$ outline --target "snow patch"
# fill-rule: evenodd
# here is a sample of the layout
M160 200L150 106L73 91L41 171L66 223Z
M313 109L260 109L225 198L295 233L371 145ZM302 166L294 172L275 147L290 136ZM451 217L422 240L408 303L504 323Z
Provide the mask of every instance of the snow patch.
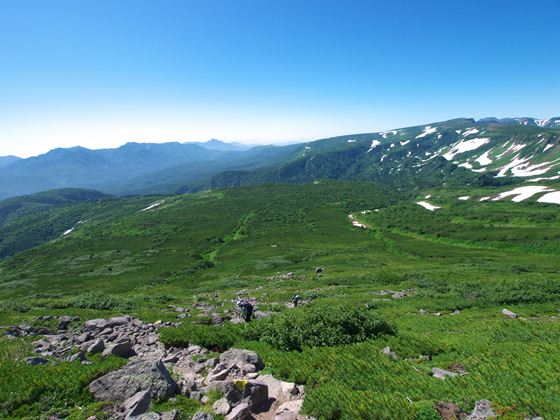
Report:
M490 159L489 154L491 150L489 150L485 152L474 161L478 163L482 166L486 166L492 163L492 160Z
M426 126L423 132L417 136L415 137L418 138L422 138L434 133L437 131L437 128L432 127L430 126Z
M449 152L443 155L444 158L448 160L452 160L457 154L461 154L465 152L475 150L480 147L488 143L490 139L488 138L477 138L469 140L462 140L455 145Z
M406 144L410 143L410 140L406 140L408 141L402 141L398 142L402 145L401 146L407 145Z
M555 191L544 195L537 200L537 202L545 203L558 204L560 205L560 191Z
M377 140L373 140L369 149L366 153L368 153L374 149L376 147L381 144L381 142Z
M516 188L510 191L503 192L496 197L491 200L494 201L498 201L502 199L510 196L514 196L512 199L513 202L520 202L525 200L529 198L538 193L554 191L545 186L525 186Z
M346 141L348 142L346 143L353 143L357 141L354 139L350 139Z
M554 147L554 144L547 144L543 150L543 152L545 152L551 148Z
M465 201L469 199L471 197L469 196L462 196L457 198L459 199L457 200Z
M490 199L492 197L486 196L488 197L484 197L480 198L479 202L480 201L486 201Z
M140 211L140 212L147 211L160 206L163 204L164 204L165 200L161 200L161 201L156 202L141 210Z
M546 180L553 180L560 179L560 175L555 175L557 176L545 177L541 177L527 180L526 182L538 182Z
M472 129L466 129L468 130L464 133L463 134L464 137L466 137L473 134L478 134L479 132L479 130L475 128L470 128Z
M421 206L430 211L433 211L437 209L438 209L442 208L438 206L435 206L425 201L420 201L415 203Z

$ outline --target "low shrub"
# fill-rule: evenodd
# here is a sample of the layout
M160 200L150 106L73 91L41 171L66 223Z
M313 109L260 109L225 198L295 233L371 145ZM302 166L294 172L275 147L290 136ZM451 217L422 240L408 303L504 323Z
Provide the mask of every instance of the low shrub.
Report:
M132 308L131 300L120 296L105 294L98 292L88 292L71 299L69 302L69 306L85 309L106 310L128 310Z
M335 306L318 306L301 308L287 311L279 315L248 324L244 330L245 339L265 342L279 350L290 351L294 350L301 351L306 347L334 346L359 342L374 338L381 334L394 334L394 329L376 312L363 307L349 307L342 305Z
M160 330L160 338L166 346L182 347L186 347L194 344L199 345L211 350L218 351L223 351L229 348L240 338L239 327L234 324L228 324L219 326L192 324L183 323L180 327L174 328L167 328Z

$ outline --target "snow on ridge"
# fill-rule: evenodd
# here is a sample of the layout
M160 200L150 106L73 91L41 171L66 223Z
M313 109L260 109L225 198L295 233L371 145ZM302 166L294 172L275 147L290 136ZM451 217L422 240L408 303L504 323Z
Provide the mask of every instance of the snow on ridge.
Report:
M555 192L550 192L540 197L537 201L538 202L542 203L559 204L560 206L560 191L553 191Z
M480 131L478 129L474 128L470 128L469 130L468 128L466 132L462 134L465 138L466 137L473 134L478 134Z
M397 130L392 130L388 131L380 133L382 137L386 139L387 138L389 134L395 135L397 134Z
M546 192L550 192L555 191L550 189L546 186L525 186L523 187L519 187L512 190L500 193L497 197L493 198L492 201L498 201L510 196L514 196L512 199L513 202L520 202L525 200L529 198L538 193Z
M462 140L454 145L450 151L443 155L444 158L448 160L452 160L457 154L461 154L465 152L475 150L480 147L488 143L490 139L488 138L477 138L469 140Z
M437 131L437 128L429 126L426 126L424 129L423 133L422 133L415 137L418 138L422 138L434 133Z
M369 149L366 153L368 153L374 149L376 147L381 144L381 142L377 140L372 140L372 141L371 145Z
M425 201L420 201L415 203L421 206L430 211L433 211L441 208L441 207L433 205Z

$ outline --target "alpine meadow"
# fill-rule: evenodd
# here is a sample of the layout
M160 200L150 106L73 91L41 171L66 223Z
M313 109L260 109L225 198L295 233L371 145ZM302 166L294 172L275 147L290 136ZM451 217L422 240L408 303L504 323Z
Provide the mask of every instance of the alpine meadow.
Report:
M0 236L0 419L83 420L409 420L560 420L560 129L557 26L560 6L547 0L532 3L474 0L465 6L441 1L258 2L254 0L78 2L63 0L24 0L19 4L0 0L0 55L7 60L0 70L4 82L0 102Z

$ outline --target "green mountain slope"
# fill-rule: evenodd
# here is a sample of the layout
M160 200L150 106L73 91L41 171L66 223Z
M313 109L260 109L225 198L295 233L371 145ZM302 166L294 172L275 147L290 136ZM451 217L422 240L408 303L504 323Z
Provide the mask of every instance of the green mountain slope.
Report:
M44 315L78 315L84 320L125 313L150 321L181 320L183 325L164 334L182 344L189 330L200 328L199 339L216 335L228 338L235 346L256 350L274 376L306 385L305 413L321 418L439 418L436 409L438 402L454 403L459 411L471 413L475 400L489 399L494 410L510 418L536 417L553 418L560 416L560 405L556 396L558 349L560 288L558 284L558 237L560 230L557 205L537 202L538 194L519 202L507 198L480 200L485 197L495 198L512 187L470 187L426 190L406 196L386 186L362 182L323 182L303 185L267 185L169 197L104 199L89 210L97 215L59 239L0 261L0 325L14 324ZM226 319L235 315L235 300L241 296L254 300L260 309L278 317L291 314L328 313L335 317L339 311L373 311L394 327L394 333L352 344L303 348L303 352L284 352L267 335L256 341ZM25 354L26 340L0 340L1 389L12 401L1 409L12 417L62 414L76 416L103 415L102 408L84 391L26 393L30 384L41 383L38 375L51 375L51 382L62 386L64 379L54 373L60 368L87 384L107 362L91 356L92 366L71 362L30 368L10 356ZM443 380L432 377L432 368L454 369L467 374ZM197 410L197 402L180 398L165 407ZM301 309L290 308L289 301L296 292L305 299ZM224 325L199 327L217 316L225 319ZM415 203L423 200L441 208L430 211ZM516 320L503 317L504 307L520 315ZM394 359L382 351L387 346L397 355ZM257 331L265 320L252 322ZM175 306L186 308L187 312L176 312ZM25 384L18 379L25 372Z

